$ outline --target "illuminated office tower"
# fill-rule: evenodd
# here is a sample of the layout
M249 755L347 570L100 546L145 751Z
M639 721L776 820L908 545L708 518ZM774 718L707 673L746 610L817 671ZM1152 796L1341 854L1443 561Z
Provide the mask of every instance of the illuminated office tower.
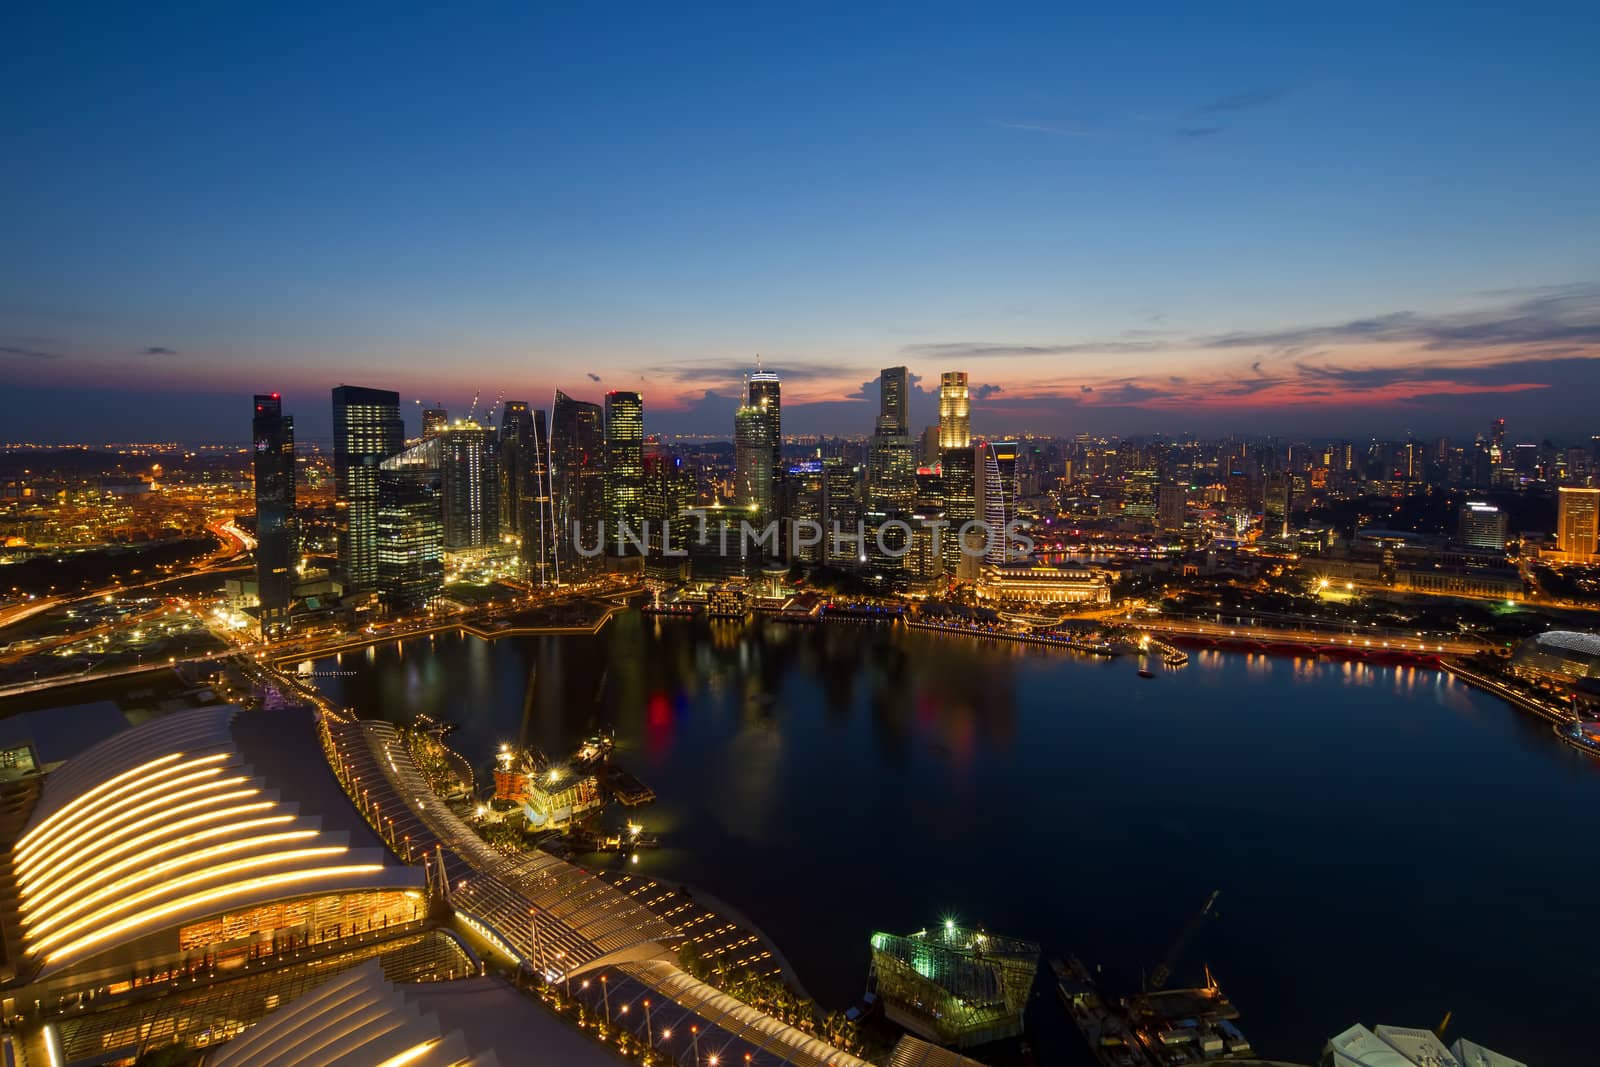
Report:
M1157 493L1157 525L1162 531L1173 532L1184 530L1186 524L1187 490L1186 486L1168 484L1159 487Z
M825 551L825 540L814 545L800 545L795 552L789 551L799 535L800 539L809 539L814 529L825 529L825 484L824 461L817 457L788 464L784 486L786 496L781 527L781 547L785 556L811 563L821 562Z
M911 510L916 496L916 465L906 424L906 393L909 373L905 367L882 369L880 376L880 412L873 436L868 444L867 471L868 503L871 510L886 515L894 515Z
M758 370L750 376L747 393L747 405L759 409L764 412L770 463L770 493L771 509L762 513L776 519L782 504L782 485L785 471L782 459L781 384L777 374L760 370L758 356Z
M1293 477L1286 473L1273 473L1265 476L1263 492L1263 532L1266 536L1276 538L1288 536L1292 504Z
M1563 487L1558 489L1558 512L1557 549L1572 558L1590 558L1600 554L1600 488Z
M976 515L987 524L987 545L984 562L1000 565L1008 562L1008 544L1007 527L1016 519L1017 473L1017 443L1012 441L984 441L977 446L979 476L976 480Z
M423 439L427 439L437 436L448 426L448 411L441 407L423 409L421 427Z
M447 437L436 434L380 462L378 472L378 592L383 603L400 610L416 610L438 596L443 584L444 504L442 457L447 446Z
M748 404L735 411L735 505L752 511L762 519L773 517L774 487L769 416L766 407Z
M537 409L531 412L529 443L523 461L525 476L521 491L523 514L521 522L521 554L527 579L539 587L555 582L556 524L553 509L550 470L550 440L545 410Z
M880 373L880 411L878 427L891 433L904 435L909 433L908 412L909 376L908 367L883 368Z
M604 491L605 468L603 414L599 405L574 399L557 390L552 411L550 475L556 531L555 579L560 582L580 581L599 572L604 565L599 556L583 554L601 547L605 504Z
M1467 501L1461 505L1458 515L1458 542L1466 547L1500 550L1505 550L1507 538L1507 515L1498 508L1484 502Z
M530 467L536 455L533 428L533 412L525 401L507 401L504 407L498 438L499 474L499 520L501 534L521 538L527 513L525 499L530 481Z
M470 422L457 422L446 429L435 439L441 442L443 505L443 541L445 550L455 552L488 548L499 542L499 505L500 483L495 433L489 428Z
M1157 491L1158 479L1156 471L1149 469L1137 469L1128 471L1125 477L1123 489L1123 511L1125 515L1142 520L1153 521L1157 513Z
M616 549L619 531L626 529L643 538L643 449L644 437L641 393L629 391L609 391L605 399L605 497L608 544Z
M382 460L400 451L405 442L397 392L341 385L332 389L336 502L339 512L338 561L346 593L364 593L376 590L378 578L377 551L377 471Z
M647 527L647 549L651 559L662 559L668 544L667 533L670 523L670 545L675 552L685 550L689 538L698 532L698 523L692 518L680 518L686 510L694 506L696 487L693 472L684 466L682 458L663 448L657 438L650 438L642 453L643 471L642 515Z
M963 579L975 577L978 558L984 554L982 534L968 534L964 552L961 531L964 524L976 518L976 487L975 451L971 446L941 449L941 482L946 519L950 525L945 531L944 571Z
M864 516L859 487L858 470L838 456L823 460L824 522L824 541L825 557L831 562L841 564L861 562L863 546L854 539ZM844 535L838 538L834 536L836 529Z
M280 393L255 395L253 423L253 454L257 536L256 567L260 607L260 631L264 635L286 624L294 583L294 566L297 554L296 489L293 416L282 415Z
M970 397L967 371L952 371L942 373L939 403L939 443L941 451L967 448L971 445L970 422Z

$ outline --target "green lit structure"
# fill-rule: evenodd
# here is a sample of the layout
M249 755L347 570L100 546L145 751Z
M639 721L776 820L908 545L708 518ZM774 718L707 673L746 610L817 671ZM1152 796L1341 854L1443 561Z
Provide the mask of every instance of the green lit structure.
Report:
M946 921L942 926L903 937L879 932L872 936L872 982L888 1019L919 1036L950 1047L968 1048L1021 1034L1023 1014L1039 962L1038 944L993 935Z

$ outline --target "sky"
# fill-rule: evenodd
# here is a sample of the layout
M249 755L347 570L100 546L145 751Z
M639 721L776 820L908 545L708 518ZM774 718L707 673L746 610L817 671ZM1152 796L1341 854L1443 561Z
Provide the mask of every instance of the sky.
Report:
M978 433L1472 434L1499 416L1526 439L1600 434L1600 7L1146 4L1138 15L1071 14L1068 5L339 5L333 10L286 5L37 5L10 14L0 86L0 440L243 440L252 392L279 390L309 439L328 433L330 386L345 383L398 389L414 422L417 399L464 413L475 392L547 405L554 388L596 401L607 388L642 390L649 431L728 433L743 374L760 361L783 376L787 432L870 433L879 367L907 365L920 380L914 411L926 413L941 370L969 371Z

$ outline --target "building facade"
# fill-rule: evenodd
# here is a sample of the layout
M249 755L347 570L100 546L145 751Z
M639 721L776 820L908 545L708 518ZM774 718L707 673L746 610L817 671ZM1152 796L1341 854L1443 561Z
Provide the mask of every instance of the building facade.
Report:
M254 488L257 532L256 565L261 633L265 636L286 627L293 593L297 552L295 441L293 416L283 415L280 393L258 394L254 397L253 438Z
M338 542L340 571L347 594L374 592L378 586L377 475L380 461L400 451L405 442L397 392L360 387L340 386L332 389L336 502L340 513Z
M580 581L599 572L603 565L598 556L588 554L601 547L605 502L604 420L599 405L576 400L557 390L552 411L550 465L556 545L554 579L560 583Z
M1591 559L1600 553L1600 488L1584 488L1564 486L1558 489L1557 549L1571 559Z
M642 395L632 391L609 391L605 399L605 497L609 546L618 550L618 532L625 529L638 532L642 537L643 505L643 449L644 439Z

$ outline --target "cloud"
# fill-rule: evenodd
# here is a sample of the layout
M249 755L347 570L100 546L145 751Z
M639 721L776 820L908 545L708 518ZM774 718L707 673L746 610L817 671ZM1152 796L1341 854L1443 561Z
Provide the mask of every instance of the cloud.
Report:
M1063 120L1048 120L1019 119L1015 120L990 120L990 125L1000 128L1041 133L1057 136L1082 137L1091 135L1092 131L1074 122Z
M172 356L178 354L177 350L168 347L160 346L149 346L142 349L139 354L145 356Z
M1477 347L1563 344L1600 345L1600 285L1586 284L1559 287L1496 309L1431 315L1407 310L1331 324L1302 326L1270 331L1237 332L1196 339L1202 347L1221 349L1250 347L1271 348L1291 353L1312 345L1394 343L1414 344L1430 350L1468 349Z
M588 372L587 376L589 380L596 383L599 383L603 380L600 376L592 372Z
M983 401L1003 391L1001 386L990 384L981 384L970 388L970 399L977 401Z
M50 361L65 358L59 353L14 346L0 346L0 355L8 355L33 360Z
M1174 135L1181 138L1201 138L1219 135L1223 130L1219 127L1191 127L1177 129Z
M1222 113L1243 111L1264 107L1276 103L1289 95L1292 89L1286 86L1246 91L1222 97L1202 105L1196 110L1200 113Z
M920 344L904 346L901 351L905 355L962 359L972 359L996 357L1084 355L1093 354L1125 354L1151 352L1168 349L1172 346L1152 341L1108 341L1036 345L987 342L953 342Z
M1080 388L1080 393L1085 394L1092 394L1094 391L1094 387L1087 385L1082 385Z

